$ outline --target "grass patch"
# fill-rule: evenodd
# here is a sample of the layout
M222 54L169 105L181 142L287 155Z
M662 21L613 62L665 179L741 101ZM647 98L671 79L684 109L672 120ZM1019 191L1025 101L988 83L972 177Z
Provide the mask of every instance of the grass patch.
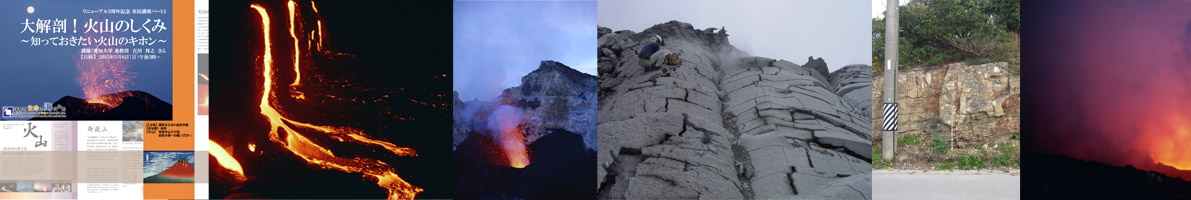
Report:
M945 170L950 170L954 168L955 164L952 162L943 162L945 163L941 163L935 166L936 169Z
M873 146L872 152L872 156L876 159L873 159L872 166L873 169L880 169L890 167L894 166L892 165L894 164L890 161L884 160L881 156L883 152L881 148L877 146Z
M902 147L909 145L917 145L921 144L921 142L918 136L914 135L904 135L897 140L897 145L899 148Z
M996 150L1000 155L993 156L991 161L993 166L1001 166L1017 168L1019 165L1019 160L1020 158L1019 153L1020 151L1018 147L1013 146L1008 142L1000 142L996 148Z
M933 151L941 155L946 155L948 152L948 143L946 140L939 136L935 136L931 143L931 147Z
M986 166L982 159L979 156L975 155L967 155L962 157L960 161L959 166L961 169L979 169L986 168Z

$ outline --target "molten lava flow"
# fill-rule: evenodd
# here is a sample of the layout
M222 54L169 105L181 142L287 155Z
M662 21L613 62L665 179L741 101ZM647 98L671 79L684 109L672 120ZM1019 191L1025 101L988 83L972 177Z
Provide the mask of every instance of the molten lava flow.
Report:
M319 16L316 22L317 23L317 27L316 31L318 39L317 45L317 49L320 53L321 52L323 51L322 44L323 37L322 34L322 29L321 16ZM311 1L311 7L314 11L317 16L319 12L317 8L317 7L313 1Z
M220 166L235 172L237 180L244 180L245 176L242 168L239 162L220 145L213 141L209 139L209 151L210 155L215 157Z
M521 123L522 113L515 107L507 105L500 105L489 117L488 125L489 129L496 132L494 138L498 144L505 152L511 167L522 168L526 166L530 163L527 152L524 138L520 123Z
M269 33L269 19L266 9L254 3L251 7L257 10L262 17L263 35L265 39L263 61L263 89L259 106L262 115L266 117L270 125L269 139L282 146L304 160L311 165L327 169L332 169L352 173L361 173L368 177L376 178L378 185L389 190L389 199L411 199L423 190L407 182L396 174L395 169L386 163L375 159L359 157L351 158L343 158L335 156L333 152L320 145L315 143L297 130L310 130L324 133L338 141L380 146L399 156L416 156L416 152L411 148L398 147L391 143L369 138L361 131L346 127L323 126L295 121L284 117L279 108L270 101L271 97L277 96L272 92L273 82L271 44ZM294 3L290 1L290 12L292 17ZM285 131L286 136L282 139L279 130ZM294 50L299 51L296 45Z
M301 78L301 74L299 68L300 63L299 59L300 57L298 43L299 45L298 39L294 30L296 26L294 22L297 15L295 14L296 4L294 1L290 0L287 4L289 12L289 18L290 26L289 30L290 34L293 39L294 43L294 53L293 62L295 74L295 78L293 83L289 86L298 86Z

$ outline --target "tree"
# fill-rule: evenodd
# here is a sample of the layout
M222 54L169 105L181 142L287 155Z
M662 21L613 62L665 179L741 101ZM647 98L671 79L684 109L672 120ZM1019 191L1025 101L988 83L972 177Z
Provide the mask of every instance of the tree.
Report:
M1017 42L1015 33L1020 26L1020 7L1017 0L915 0L899 8L899 36L899 62L906 66L926 65L975 59L988 60L1000 60L1008 56L1017 56L1006 52L1018 52L999 48L1017 45L1004 45L1008 42ZM873 44L874 67L884 61L884 42L884 19L873 19Z

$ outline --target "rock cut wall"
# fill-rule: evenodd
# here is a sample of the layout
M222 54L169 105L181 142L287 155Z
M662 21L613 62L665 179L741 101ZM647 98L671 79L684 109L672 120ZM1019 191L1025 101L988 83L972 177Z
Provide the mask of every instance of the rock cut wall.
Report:
M954 137L954 144L960 147L988 144L994 142L1007 140L1020 130L1020 77L1008 71L1008 62L974 65L957 63L936 67L911 69L898 72L898 97L899 109L898 124L898 134L937 136L950 140ZM879 128L883 114L880 99L883 93L882 89L877 89L872 91L872 98L879 101L872 101L872 126ZM876 88L884 87L884 75L877 75L872 78ZM874 129L872 134L876 136L876 143L880 142L880 129Z

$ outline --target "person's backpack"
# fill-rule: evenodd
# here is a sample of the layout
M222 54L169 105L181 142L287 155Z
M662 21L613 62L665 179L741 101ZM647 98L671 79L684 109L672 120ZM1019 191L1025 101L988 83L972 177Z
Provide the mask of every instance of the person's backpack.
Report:
M677 66L681 64L681 60L679 58L679 54L677 53L673 53L666 55L664 64L669 65Z

